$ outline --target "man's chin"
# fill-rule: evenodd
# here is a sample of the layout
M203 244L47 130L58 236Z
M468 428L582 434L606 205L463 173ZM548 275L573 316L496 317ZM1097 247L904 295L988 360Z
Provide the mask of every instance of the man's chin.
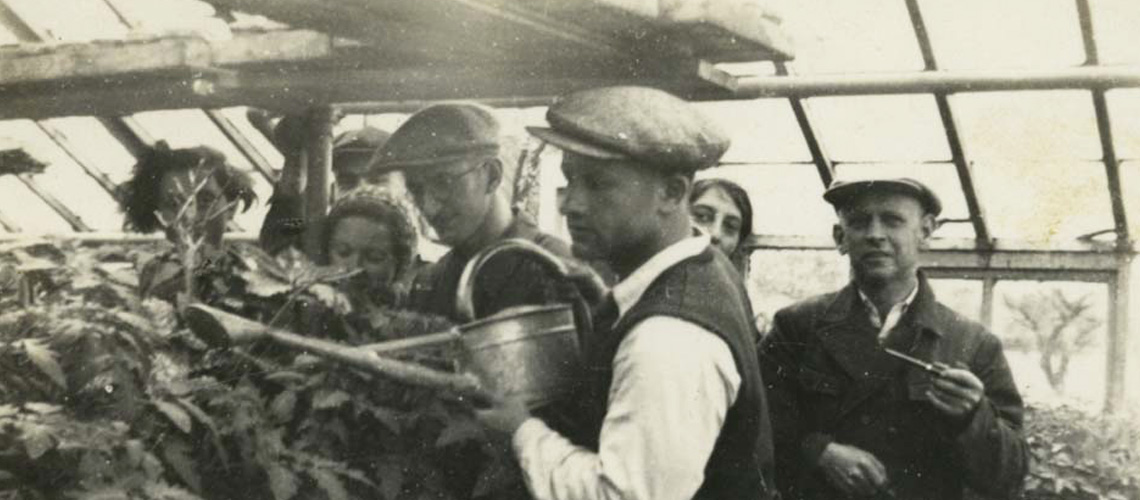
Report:
M606 256L601 253L594 245L582 242L572 242L571 247L571 251L574 257L585 260L594 260L605 259Z

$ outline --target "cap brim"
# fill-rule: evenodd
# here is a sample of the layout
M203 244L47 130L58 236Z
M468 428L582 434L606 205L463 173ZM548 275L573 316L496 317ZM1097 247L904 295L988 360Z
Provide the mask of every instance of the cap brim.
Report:
M887 179L885 180L869 180L853 181L829 189L823 194L823 199L837 208L844 205L860 194L868 192L893 192L909 195L920 201L925 209L935 215L939 214L942 209L941 203L934 194L910 183Z
M553 129L545 127L526 127L527 131L531 134L548 143L555 145L561 149L585 156L595 158L609 160L629 159L630 157L623 153L591 144L574 137L559 132Z
M396 171L415 170L422 170L446 166L458 161L466 159L472 156L471 154L458 154L428 158L393 161L374 160L369 167L370 172L380 173Z

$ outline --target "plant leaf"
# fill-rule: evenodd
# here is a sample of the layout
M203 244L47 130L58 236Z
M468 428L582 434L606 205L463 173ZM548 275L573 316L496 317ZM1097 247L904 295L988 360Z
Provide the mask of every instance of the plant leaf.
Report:
M39 458L55 447L54 439L49 431L47 427L39 425L28 425L23 428L23 439L26 451L29 457L34 460Z
M392 463L384 463L379 465L378 472L381 481L379 486L381 493L386 500L396 500L402 490L403 482L403 470L398 464Z
M201 491L201 478L197 470L196 464L191 455L192 448L182 439L167 439L163 448L162 453L166 464L170 466L181 479L195 491Z
M25 339L22 343L24 350L28 357L37 368L62 389L67 389L67 384L66 377L60 365L55 358L55 354L40 341L33 339Z
M276 500L289 500L296 495L298 488L298 482L296 476L293 472L278 464L271 464L267 470L270 488Z
M482 426L470 419L458 419L450 421L446 427L441 432L435 443L435 447L443 447L448 445L482 438L484 434Z
M192 421L190 415L180 406L170 402L156 400L152 402L163 414L183 432L189 434L192 430Z
M327 469L315 469L308 471L309 475L315 480L318 485L326 494L329 500L348 500L348 494L342 481L337 476Z
M351 400L350 395L343 391L337 390L332 391L320 391L313 399L313 407L317 409L328 409L335 408Z
M294 410L297 402L297 395L295 391L289 390L285 390L275 398L271 404L271 412L280 422L287 422L292 419Z
M24 403L23 407L28 410L42 415L45 414L55 413L61 410L61 406L45 403L34 402Z

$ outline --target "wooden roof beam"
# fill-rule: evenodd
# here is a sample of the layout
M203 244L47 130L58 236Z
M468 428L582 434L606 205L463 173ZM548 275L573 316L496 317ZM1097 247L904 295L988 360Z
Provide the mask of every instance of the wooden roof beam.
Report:
M196 37L170 37L138 40L134 39L68 44L44 43L29 43L0 47L0 86L31 83L104 77L124 74L169 71L199 71L217 66L229 66L241 64L319 59L332 54L331 42L327 35L311 31L296 30L255 33L237 33L232 40L210 41Z

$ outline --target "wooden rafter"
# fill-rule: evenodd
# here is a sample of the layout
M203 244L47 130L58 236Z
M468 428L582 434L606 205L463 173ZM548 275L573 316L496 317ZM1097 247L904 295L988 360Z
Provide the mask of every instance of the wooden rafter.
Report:
M252 143L220 109L208 109L204 111L210 119L262 176L272 184L276 182L277 176L271 164Z
M178 36L138 40L131 39L68 44L46 43L31 43L0 47L0 86L104 77L134 73L181 71L185 74L216 67L243 64L318 59L332 54L329 36L310 31L298 30L294 31L273 31L261 33L236 33L232 40L212 41L197 37Z

